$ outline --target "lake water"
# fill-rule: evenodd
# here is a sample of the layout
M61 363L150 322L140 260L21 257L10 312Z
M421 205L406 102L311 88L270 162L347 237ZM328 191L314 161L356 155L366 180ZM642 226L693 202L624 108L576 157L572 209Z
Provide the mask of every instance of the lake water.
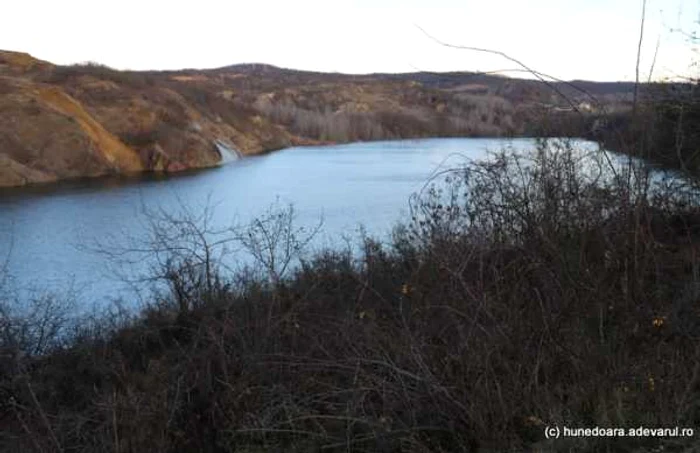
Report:
M409 196L422 188L433 172L463 162L465 158L476 159L484 157L488 150L496 151L506 146L521 149L535 148L531 139L504 140L496 139L423 139L415 140L376 142L322 147L296 147L261 156L246 158L222 167L175 177L143 177L132 179L103 179L0 192L0 264L6 256L14 287L41 291L64 291L70 287L74 288L82 303L98 303L129 294L106 256L85 249L85 245L110 243L143 234L146 222L142 207L176 210L184 204L195 210L209 204L214 206L212 221L216 226L229 226L233 221L244 222L258 216L273 203L293 203L297 214L296 225L311 227L323 219L322 230L313 243L316 247L337 244L342 234L357 238L358 227L362 224L371 235L386 236L397 220L407 218Z

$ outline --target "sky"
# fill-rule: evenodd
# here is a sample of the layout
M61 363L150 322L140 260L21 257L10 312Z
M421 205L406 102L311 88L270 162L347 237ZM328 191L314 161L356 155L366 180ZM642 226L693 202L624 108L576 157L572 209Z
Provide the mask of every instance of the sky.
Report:
M120 69L170 69L219 67L239 63L265 63L283 67L317 71L352 73L434 71L502 71L520 68L515 63L493 54L446 47L438 42L500 51L539 72L564 80L581 79L603 81L634 80L643 0L244 0L119 0L9 0L3 5L0 49L22 51L60 65L92 61ZM646 80L653 65L652 79L676 78L698 72L691 65L697 55L685 35L698 29L700 0L647 0L639 79ZM500 72L506 75L524 77L520 72Z

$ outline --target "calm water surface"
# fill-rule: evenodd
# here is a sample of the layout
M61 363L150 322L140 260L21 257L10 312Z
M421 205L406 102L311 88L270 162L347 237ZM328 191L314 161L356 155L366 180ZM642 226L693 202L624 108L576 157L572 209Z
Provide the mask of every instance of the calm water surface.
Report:
M100 302L128 294L123 283L116 279L107 257L85 250L81 245L128 236L139 236L145 229L143 206L174 210L183 203L195 209L209 203L215 205L213 220L216 225L227 226L235 221L243 222L259 215L275 201L295 204L298 226L313 226L323 217L323 229L313 245L318 247L335 243L343 233L355 237L360 224L372 235L385 236L396 221L406 217L410 195L421 189L435 170L459 164L465 158L476 159L484 157L487 150L495 151L507 146L519 149L533 148L535 141L528 139L507 140L491 139L426 139L399 141L362 143L323 147L296 147L262 156L247 158L219 168L174 178L90 181L0 192L0 260L8 256L8 267L18 288L33 288L37 291L63 291L72 285L83 303Z

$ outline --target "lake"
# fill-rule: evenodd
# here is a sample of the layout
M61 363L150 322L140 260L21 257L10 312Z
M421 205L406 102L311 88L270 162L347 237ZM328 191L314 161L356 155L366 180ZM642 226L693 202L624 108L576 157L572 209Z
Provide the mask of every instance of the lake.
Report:
M98 304L113 298L131 297L123 281L118 278L108 257L94 252L92 245L118 242L128 237L139 237L146 229L146 219L142 208L175 211L184 204L196 211L208 204L213 206L212 224L223 227L235 222L245 222L259 215L273 203L293 203L297 216L295 225L311 227L323 219L322 231L312 244L316 247L338 244L343 234L356 238L359 226L363 225L370 234L385 238L396 221L407 218L409 195L421 189L434 171L459 164L465 160L483 158L488 150L497 151L507 146L520 150L535 148L533 139L422 139L360 143L332 146L291 148L261 156L248 157L221 167L173 177L108 178L2 191L0 195L0 263L6 257L14 287L39 293L64 291L73 288L82 304ZM580 142L589 148L593 144Z

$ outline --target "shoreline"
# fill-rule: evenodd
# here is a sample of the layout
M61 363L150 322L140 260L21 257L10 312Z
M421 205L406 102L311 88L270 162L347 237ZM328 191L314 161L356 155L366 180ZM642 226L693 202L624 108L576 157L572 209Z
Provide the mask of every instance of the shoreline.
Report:
M263 156L291 148L322 147L371 143L442 139L499 139L503 140L524 139L566 139L595 141L588 137L547 137L524 135L510 136L457 135L453 136L426 136L371 140L349 141L298 140L288 146L264 148L258 153L246 154L236 151L239 155L238 159L231 161L222 161L212 166L188 167L177 171L155 170L148 169L136 172L108 173L92 176L79 176L64 178L58 178L44 182L33 182L17 185L0 186L0 198L8 195L37 193L46 194L62 191L73 185L72 189L89 187L94 184L102 186L106 183L113 182L113 186L129 185L135 182L168 180L174 178L187 177L217 168L252 157Z

